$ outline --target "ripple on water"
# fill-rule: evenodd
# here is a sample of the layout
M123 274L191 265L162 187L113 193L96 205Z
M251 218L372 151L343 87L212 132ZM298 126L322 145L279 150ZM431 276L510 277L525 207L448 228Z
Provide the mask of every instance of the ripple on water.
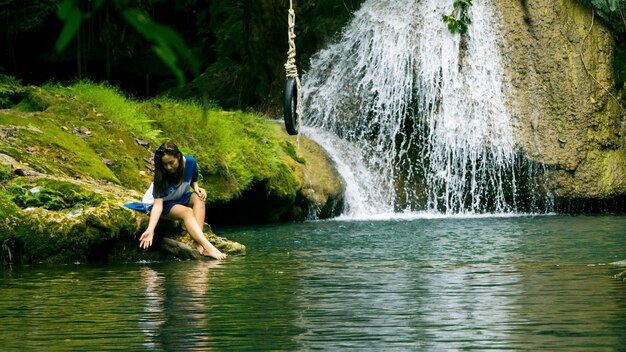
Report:
M626 258L626 249L621 245L626 228L626 217L538 217L340 221L326 221L217 230L220 234L248 245L248 255L234 256L225 261L197 261L103 265L30 266L3 271L0 277L0 349L10 350L194 350L335 350L340 349L393 350L456 350L460 349L497 350L620 350L626 343L623 332L626 327L625 284L611 277L621 269L599 264Z

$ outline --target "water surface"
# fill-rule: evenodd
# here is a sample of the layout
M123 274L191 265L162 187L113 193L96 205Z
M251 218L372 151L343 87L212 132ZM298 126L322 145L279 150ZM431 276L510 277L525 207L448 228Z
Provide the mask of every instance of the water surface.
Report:
M626 216L553 216L441 218L429 216L394 220L326 221L241 228L220 229L219 233L248 245L246 256L233 256L223 262L207 261L47 266L37 265L0 270L0 350L107 350L358 350L507 350L618 351L626 345L626 284L612 277L622 269L604 264L626 258Z

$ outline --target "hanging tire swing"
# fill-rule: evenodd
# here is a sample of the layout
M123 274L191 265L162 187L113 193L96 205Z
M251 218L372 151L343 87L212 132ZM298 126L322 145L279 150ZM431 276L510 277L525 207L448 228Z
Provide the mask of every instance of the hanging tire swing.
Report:
M288 35L289 45L287 62L285 63L286 77L284 96L284 119L286 129L289 135L297 135L301 124L301 115L302 109L300 91L300 82L297 69L295 62L296 53L295 40L295 12L293 8L292 0L290 0L290 7L288 13Z
M284 116L285 126L287 131L289 135L297 135L299 128L299 115L297 111L297 108L299 101L298 97L299 89L298 90L296 79L292 77L288 77L285 85L284 104Z

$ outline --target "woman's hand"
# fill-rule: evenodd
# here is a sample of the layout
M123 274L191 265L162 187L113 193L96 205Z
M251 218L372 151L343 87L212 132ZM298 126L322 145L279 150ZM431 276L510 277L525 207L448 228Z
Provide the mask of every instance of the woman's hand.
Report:
M206 192L203 188L197 187L195 190L200 199L200 200L204 202L206 200L207 196Z
M148 230L146 230L141 236L139 240L140 242L140 248L144 248L145 249L149 248L152 244L153 243L154 231Z

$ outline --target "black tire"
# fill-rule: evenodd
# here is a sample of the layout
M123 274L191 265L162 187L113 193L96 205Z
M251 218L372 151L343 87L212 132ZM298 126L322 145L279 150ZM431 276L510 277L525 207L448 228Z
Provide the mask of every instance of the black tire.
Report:
M287 131L289 135L297 135L299 126L298 125L297 107L298 101L298 93L296 81L296 77L288 77L286 83L285 87L284 102L284 116L285 126Z

